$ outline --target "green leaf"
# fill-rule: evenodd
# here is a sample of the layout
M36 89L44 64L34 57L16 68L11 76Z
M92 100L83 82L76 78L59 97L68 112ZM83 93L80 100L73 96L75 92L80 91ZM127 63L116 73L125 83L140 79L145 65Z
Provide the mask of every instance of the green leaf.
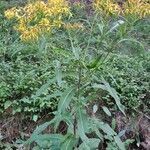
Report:
M98 109L98 105L95 104L93 107L93 113L95 114L96 113Z
M95 118L93 118L93 121L97 126L99 128L105 133L108 135L113 136L117 134L109 125L103 122L102 122Z
M56 67L55 65L56 78L58 85L61 86L62 82L62 76L61 65L59 61L57 60L55 61Z
M90 148L87 143L87 142L84 141L79 147L78 150L90 150Z
M98 128L95 128L94 130L96 135L98 136L100 140L103 140L103 134L101 133L100 132Z
M46 84L45 82L45 84L41 86L42 87L38 89L36 93L33 97L33 99L35 99L41 95L42 93L43 95L43 93L50 85L51 84L55 82L56 80L54 77L53 79L49 79L47 82Z
M91 138L88 140L88 144L90 148L90 149L94 149L98 148L100 141L100 139L95 138Z
M4 104L4 108L6 109L11 106L12 102L10 101L6 101Z
M115 118L113 118L111 124L112 129L116 130L115 129L116 127L116 122Z
M33 121L35 121L35 123L38 119L38 115L33 115L33 119L32 117Z
M79 60L79 56L80 58L79 54L81 50L81 49L76 47L72 47L73 54L75 55L76 60Z
M102 108L105 113L109 116L111 116L111 113L107 107L103 106Z
M125 145L124 144L119 137L120 136L115 136L114 139L117 145L120 149L121 150L125 150Z
M66 51L66 50L59 47L55 47L51 45L51 46L53 50L56 55L61 55L61 57L70 57L71 56L70 51Z
M88 119L86 113L84 109L79 108L77 112L78 121L77 126L77 130L79 135L83 141L86 140L88 140L88 136L87 138L86 134L88 131L88 123L89 125Z
M143 50L144 52L145 50L145 48L143 44L141 44L143 43L138 41L138 40L131 38L127 39L123 39L118 42L118 44L122 43L123 42L128 41L139 44L139 45Z
M98 89L106 90L114 99L120 111L125 115L124 108L125 107L121 104L120 99L117 94L117 93L114 88L111 88L109 84L110 83L108 83L103 79L104 86L103 84L98 84L96 83L91 86L95 89L99 88Z
M33 133L33 136L35 134L39 134L44 130L50 125L54 123L56 121L54 119L48 122L46 122L38 127L37 127Z
M92 88L97 89L99 89L106 90L106 89L105 85L101 84L98 84L96 83L92 85Z
M61 145L60 147L61 141L62 141L64 137L60 134L45 134L43 135L39 135L35 137L34 141L42 148L49 148L54 150L59 149L60 149Z
M110 87L109 83L107 82L103 79L103 82L106 88L106 89L109 93L114 99L120 111L125 115L124 108L125 107L121 104L120 99L117 94L116 90L115 89Z
M38 135L50 125L53 123L54 123L55 120L54 119L41 125L35 129L31 136L28 140L24 142L25 146L27 144L31 144L34 140L35 142L35 138L39 136Z
M73 148L75 145L77 141L74 135L70 134L65 136L67 137L66 138L61 145L61 150L73 150Z
M113 26L114 27L110 27L112 28L106 33L106 35L117 29L119 26L125 23L123 20L119 20L115 22Z
M58 112L60 113L65 111L65 110L69 105L72 99L74 94L75 94L75 88L68 88L62 95L58 104Z
M102 34L103 34L105 25L103 24L105 23L100 23L102 24L98 24L98 27L101 33Z
M87 68L90 69L96 68L100 65L101 59L101 55L99 56L98 57L93 59L91 63L90 61L90 64L87 65Z
M125 136L126 130L123 130L119 132L118 135L120 137L122 137L124 134Z
M106 134L111 136L116 135L116 133L108 124L104 123L105 124L101 123L103 124L99 124L99 128L103 130L103 132L107 133Z
M66 122L69 127L72 128L73 128L73 120L72 116L70 112L65 111L62 113L56 112L55 115L54 121L55 119L54 126L54 131L56 131L61 121L62 121Z
M90 150L94 150L98 148L100 141L100 139L95 138L92 138L88 139L88 140L83 142L79 147L79 150L85 150L89 149Z

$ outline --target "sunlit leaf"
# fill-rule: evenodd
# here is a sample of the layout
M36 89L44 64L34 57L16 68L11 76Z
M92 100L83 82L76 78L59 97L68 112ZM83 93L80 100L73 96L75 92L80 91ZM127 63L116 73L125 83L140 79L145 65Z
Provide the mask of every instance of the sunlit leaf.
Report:
M74 94L75 94L75 89L73 88L68 88L62 95L58 104L58 112L60 113L64 111L69 105L72 99Z
M109 116L111 116L111 113L107 107L103 106L102 108L105 113Z

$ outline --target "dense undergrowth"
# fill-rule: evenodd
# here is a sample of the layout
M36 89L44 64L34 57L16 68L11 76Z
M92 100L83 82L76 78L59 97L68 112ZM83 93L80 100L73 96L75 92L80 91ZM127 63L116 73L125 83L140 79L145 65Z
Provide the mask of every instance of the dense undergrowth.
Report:
M54 2L50 0L46 3L40 1L33 3L28 3L20 1L1 1L0 4L0 107L1 125L6 117L21 114L21 120L32 120L36 122L41 119L43 114L49 114L55 118L39 126L27 140L26 136L20 136L16 147L24 147L27 149L64 149L68 150L77 149L85 150L105 149L109 150L126 149L130 149L131 143L135 143L136 149L145 147L141 143L146 141L140 139L138 132L132 138L124 137L127 133L132 130L127 127L117 130L118 122L115 117L118 112L130 118L137 116L141 113L148 118L150 103L150 68L149 35L150 31L149 8L149 4L145 1L128 1L121 4L115 3L110 0L106 1L95 1L95 3L78 2L70 3L60 0ZM0 130L0 140L6 143L5 132ZM41 134L49 125L53 128L51 133ZM62 123L65 124L65 131L58 131ZM67 15L63 14L65 8ZM17 141L10 141L13 143Z

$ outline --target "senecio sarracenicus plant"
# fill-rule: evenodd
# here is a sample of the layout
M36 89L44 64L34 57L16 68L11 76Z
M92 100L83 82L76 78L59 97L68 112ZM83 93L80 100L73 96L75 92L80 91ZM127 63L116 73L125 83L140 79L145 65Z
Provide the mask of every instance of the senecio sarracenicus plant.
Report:
M59 28L62 26L63 22L63 16L67 15L71 15L69 6L66 0L49 0L46 2L45 2L41 0L37 0L36 2L32 3L28 3L24 6L20 7L14 7L5 11L5 17L9 19L14 19L16 20L16 24L13 28L21 34L20 38L23 41L35 40L38 39L39 35L45 32L49 32L54 28Z
M103 13L108 16L111 15L119 15L126 16L131 15L131 16L133 15L137 17L142 18L147 16L150 15L150 4L144 0L128 0L124 2L122 2L122 4L117 3L117 1L113 0L94 0L93 4L94 8L97 12L99 12Z

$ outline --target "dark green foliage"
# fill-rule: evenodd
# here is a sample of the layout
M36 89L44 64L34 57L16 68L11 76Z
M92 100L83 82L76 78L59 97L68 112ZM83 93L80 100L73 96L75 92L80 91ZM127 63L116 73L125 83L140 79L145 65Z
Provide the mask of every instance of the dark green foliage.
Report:
M121 100L123 104L127 107L128 110L136 109L148 103L147 99L143 99L146 98L146 93L148 93L150 88L150 82L149 84L150 79L150 75L149 77L150 71L150 54L148 53L146 53L146 54L134 57L122 56L116 55L110 56L110 57L107 61L102 67L102 69L100 71L104 72L102 74L113 87L117 90L120 95Z

